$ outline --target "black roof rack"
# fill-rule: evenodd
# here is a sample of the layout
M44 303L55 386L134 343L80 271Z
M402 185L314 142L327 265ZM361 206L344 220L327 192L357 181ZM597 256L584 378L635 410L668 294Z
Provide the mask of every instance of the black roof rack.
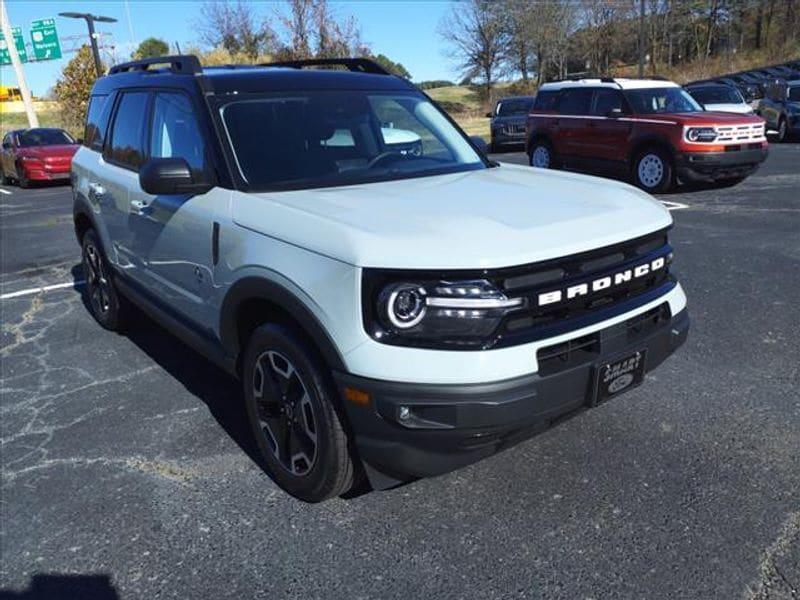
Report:
M266 63L262 63L258 66L269 67L285 67L298 69L302 69L307 67L326 66L343 66L349 71L385 75L393 75L379 64L372 60L364 58L321 58L317 59L282 61Z
M202 67L198 58L193 55L175 55L171 56L166 56L142 59L119 64L112 67L109 71L109 75L135 71L147 71L152 65L169 65L171 71L182 74L197 74L202 73Z

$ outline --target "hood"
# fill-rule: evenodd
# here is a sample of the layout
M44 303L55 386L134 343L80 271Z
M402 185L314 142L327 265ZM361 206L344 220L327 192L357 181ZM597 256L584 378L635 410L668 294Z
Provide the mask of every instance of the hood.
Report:
M643 192L628 185L596 177L503 164L499 167L471 172L322 189L254 194L234 193L232 207L234 221L244 227L336 259L362 267L425 269L470 269L515 266L582 252L638 237L669 226L672 218L662 205Z
M17 150L18 156L26 156L38 158L57 157L72 157L80 146L76 144L67 144L63 145L46 145L40 146L22 147Z
M659 117L676 121L680 124L687 125L732 125L757 124L763 122L761 118L752 114L735 114L731 112L714 111L708 110L707 111L690 113L678 113L666 115L659 115Z
M743 103L715 103L713 104L708 104L704 105L708 111L717 112L722 112L742 114L753 114L753 111L749 104Z

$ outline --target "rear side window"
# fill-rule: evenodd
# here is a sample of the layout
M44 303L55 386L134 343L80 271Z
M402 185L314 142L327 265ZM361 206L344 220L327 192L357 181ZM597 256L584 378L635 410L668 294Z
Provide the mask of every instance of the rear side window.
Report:
M597 89L595 92L593 106L591 114L598 116L607 116L611 111L616 109L620 110L624 110L624 100L622 94L618 90L610 89Z
M536 111L550 111L554 109L555 103L558 96L558 92L553 90L554 91L541 91L537 94L533 108Z
M562 92L557 103L557 109L560 114L575 115L585 115L589 114L591 101L593 92L591 89L567 89Z
M157 92L155 95L150 140L149 157L158 158L167 158L178 157L186 159L194 174L202 174L205 170L205 146L200 127L189 98L181 92Z
M109 111L103 109L106 107L108 96L104 95L95 95L91 96L89 106L87 112L86 123L84 133L84 145L89 148L96 150L102 149L108 119Z
M147 105L149 96L148 92L125 92L122 96L118 104L111 137L110 150L108 154L108 159L121 166L137 170L144 160L144 148L143 144Z

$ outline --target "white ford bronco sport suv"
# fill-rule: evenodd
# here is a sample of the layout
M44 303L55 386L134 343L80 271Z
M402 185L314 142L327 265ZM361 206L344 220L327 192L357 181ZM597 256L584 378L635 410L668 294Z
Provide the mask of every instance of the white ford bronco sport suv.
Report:
M343 494L363 477L376 489L446 472L508 447L561 420L636 386L686 339L689 323L684 292L671 273L670 214L646 193L624 184L585 176L492 162L425 93L364 59L303 61L251 67L202 68L194 56L173 56L121 64L95 83L89 104L84 144L72 161L75 232L82 246L87 295L94 316L106 329L123 329L132 304L242 381L247 413L268 471L283 489L308 502Z

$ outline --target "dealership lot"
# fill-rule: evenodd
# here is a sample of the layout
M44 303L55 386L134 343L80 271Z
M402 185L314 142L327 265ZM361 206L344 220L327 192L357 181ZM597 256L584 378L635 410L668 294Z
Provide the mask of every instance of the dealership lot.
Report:
M689 296L693 325L688 344L648 379L647 385L497 456L451 474L391 490L306 506L281 492L258 466L247 430L237 383L143 317L128 337L106 332L93 322L72 283L80 280L78 247L71 230L71 192L62 186L31 190L5 187L2 196L2 527L1 591L30 590L35 577L69 577L74 597L112 589L118 598L193 597L385 598L402 597L526 598L687 597L710 598L796 598L800 584L800 311L800 144L774 145L762 170L736 187L686 190L660 198L673 208L677 271ZM524 163L521 152L495 158ZM45 286L63 286L41 293L29 293Z

